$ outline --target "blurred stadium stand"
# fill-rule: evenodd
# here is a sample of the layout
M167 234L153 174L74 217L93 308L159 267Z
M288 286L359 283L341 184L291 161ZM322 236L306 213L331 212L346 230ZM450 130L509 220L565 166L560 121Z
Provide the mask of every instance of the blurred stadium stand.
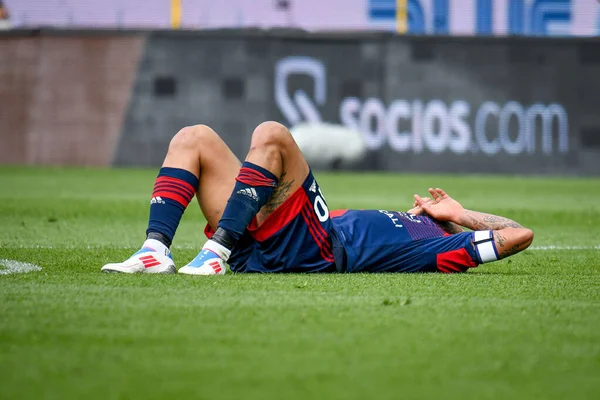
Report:
M219 132L240 158L244 155L254 126L271 118L292 127L302 123L331 123L362 133L369 150L357 168L366 170L531 173L600 175L600 82L597 78L600 61L600 40L598 33L600 2L585 0L318 0L0 0L5 6L0 22L18 29L0 33L0 137L0 164L158 165L173 134L184 125L207 123ZM287 29L261 30L254 27Z
M0 30L3 30L10 29L12 26L10 19L10 16L7 9L4 5L2 0L0 0Z
M172 14L175 10L181 10L181 19L177 21L177 27L196 29L210 28L291 27L312 30L390 30L402 33L472 35L477 34L555 36L598 36L600 20L600 6L596 0L326 0L102 0L5 0L12 17L12 24L16 27L38 27L42 26L88 28L168 28L173 25Z

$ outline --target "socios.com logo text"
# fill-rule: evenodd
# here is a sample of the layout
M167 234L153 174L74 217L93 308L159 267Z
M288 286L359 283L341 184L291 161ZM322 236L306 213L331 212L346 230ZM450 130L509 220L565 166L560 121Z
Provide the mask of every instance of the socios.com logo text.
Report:
M563 106L557 103L547 104L537 103L525 105L517 101L497 102L490 100L476 106L464 100L457 100L449 103L436 99L426 101L421 99L397 99L388 104L376 97L361 99L354 97L342 98L337 106L339 113L339 121L347 127L361 132L369 149L374 150L387 146L398 152L424 152L441 153L445 151L461 154L468 152L481 152L491 155L503 153L512 155L542 153L548 155L568 152L568 139L569 133L568 116ZM278 61L275 67L275 101L279 109L291 126L303 121L317 123L324 121L319 108L327 103L327 77L325 65L320 60L310 57L288 57ZM312 79L314 98L310 97L305 90L299 89L291 94L288 89L288 78L294 74L309 75Z

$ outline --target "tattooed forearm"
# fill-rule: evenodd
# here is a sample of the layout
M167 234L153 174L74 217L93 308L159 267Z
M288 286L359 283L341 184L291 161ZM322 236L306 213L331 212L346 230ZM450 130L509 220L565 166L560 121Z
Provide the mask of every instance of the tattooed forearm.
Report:
M489 214L484 214L484 221L491 224L492 226L496 225L499 227L495 227L492 229L501 229L505 227L521 228L522 226L514 221L511 220L507 218L502 217Z
M457 222L459 224L473 230L499 230L507 227L520 228L523 227L514 221L507 218L479 212L469 210L465 210L464 216Z
M482 219L471 215L466 214L468 215L465 216L469 219L466 223L464 222L460 224L472 230L492 230L491 226L482 221Z
M294 182L294 180L286 181L285 178L286 174L284 170L279 180L278 184L274 190L271 197L268 202L264 206L262 210L268 214L272 213L275 209L285 201L290 194L292 185Z

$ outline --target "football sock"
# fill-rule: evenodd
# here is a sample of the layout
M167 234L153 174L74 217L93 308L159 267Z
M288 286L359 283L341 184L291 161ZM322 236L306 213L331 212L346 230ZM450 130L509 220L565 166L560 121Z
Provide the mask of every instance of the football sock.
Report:
M231 249L240 238L245 230L262 206L266 204L278 183L278 178L269 171L253 163L247 161L242 164L239 174L236 179L236 183L222 216L219 222L218 227L212 239L224 246Z
M152 239L161 242L168 248L171 244L177 228L184 212L186 208L192 199L198 187L199 181L197 177L189 171L177 168L163 167L160 170L155 183L151 201L148 227L146 233L148 239Z
M142 248L149 248L161 254L167 255L171 254L169 249L165 244L158 240L154 239L148 239L143 243Z

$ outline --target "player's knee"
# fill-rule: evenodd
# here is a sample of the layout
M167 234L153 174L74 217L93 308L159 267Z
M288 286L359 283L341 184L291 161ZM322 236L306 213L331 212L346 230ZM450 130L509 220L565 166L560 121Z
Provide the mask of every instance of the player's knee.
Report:
M293 143L293 138L287 128L283 125L274 121L267 121L260 124L254 131L252 137L252 146L270 145L285 146Z
M188 126L181 129L171 140L169 147L171 151L196 149L208 147L211 140L218 136L211 128L205 125L196 125L192 126Z

